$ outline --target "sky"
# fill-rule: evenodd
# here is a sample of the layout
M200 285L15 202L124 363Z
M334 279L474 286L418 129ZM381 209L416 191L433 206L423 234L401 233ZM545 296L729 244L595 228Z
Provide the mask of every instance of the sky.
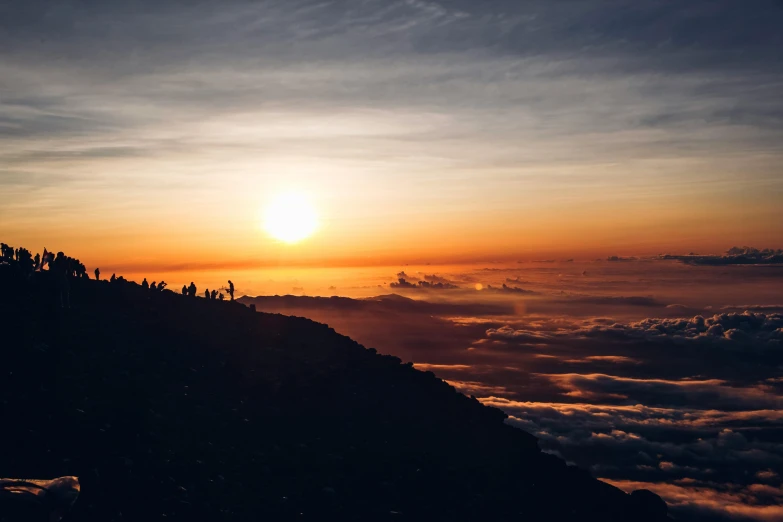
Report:
M783 95L783 3L776 1L637 2L633 1L400 1L128 2L38 2L0 1L0 235L10 244L72 252L89 264L148 269L171 267L341 266L530 259L554 255L585 257L666 252L721 252L735 244L777 248L783 247ZM320 218L317 233L294 246L270 238L261 225L264 210L282 193L305 194Z

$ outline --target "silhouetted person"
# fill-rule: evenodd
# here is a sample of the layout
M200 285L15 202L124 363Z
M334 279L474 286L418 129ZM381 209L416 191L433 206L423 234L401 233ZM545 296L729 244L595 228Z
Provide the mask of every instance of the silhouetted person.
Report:
M229 287L228 292L229 292L230 300L233 301L234 299L234 285L232 281L230 280L227 282L229 283Z
M34 258L34 270L39 270L41 266L41 258L40 254L37 253Z
M22 273L26 276L30 276L34 269L34 263L33 258L31 254L28 249L22 248L16 249L16 260L19 267Z
M182 295L188 295L188 289L186 285L183 285L181 292L182 292Z
M218 290L212 290L211 293L211 298L212 300L216 300L218 292L216 291Z
M95 272L94 270L96 280L100 280L100 269L96 267Z
M157 286L156 282L153 282L150 286L150 290L154 291L157 290Z
M144 278L141 284L142 288L145 289L149 289L149 284L146 279L147 278Z
M223 293L222 292L218 294L220 295L218 296L219 300L223 301L225 297Z
M205 292L205 297L208 301L210 298L210 293L208 289L206 289Z
M190 297L195 297L197 293L197 287L193 284L195 283L191 282L188 288L188 293Z
M164 281L161 281L158 285L158 291L163 291L167 285L168 284Z
M60 296L61 308L70 308L70 297L69 293L70 289L69 278L69 259L65 256L63 252L58 252L56 256L50 264L50 271L52 271L55 277Z
M69 263L69 271L71 276L84 279L88 277L87 274L86 268L78 259L74 259L69 257L68 259Z

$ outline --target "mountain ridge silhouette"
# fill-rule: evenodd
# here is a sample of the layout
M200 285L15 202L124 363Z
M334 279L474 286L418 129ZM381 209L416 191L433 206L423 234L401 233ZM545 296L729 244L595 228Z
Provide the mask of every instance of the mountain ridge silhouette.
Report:
M25 274L12 263L0 264L0 316L2 320L2 447L8 449L0 460L1 475L34 478L77 475L82 485L82 495L64 521L141 520L496 520L651 521L667 520L665 503L656 495L644 491L629 495L538 449L535 437L504 423L505 414L461 394L430 372L421 372L397 358L364 347L327 326L306 319L252 311L238 302L216 301L146 290L134 283L73 279L69 282L70 308L61 308L58 282L48 271Z

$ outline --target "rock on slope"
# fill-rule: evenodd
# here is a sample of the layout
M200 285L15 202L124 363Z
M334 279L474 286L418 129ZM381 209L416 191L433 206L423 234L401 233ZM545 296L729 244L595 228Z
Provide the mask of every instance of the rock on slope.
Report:
M603 521L666 520L665 508L645 494L632 497L537 449L535 437L504 424L504 414L462 395L430 373L417 371L394 357L379 355L323 325L305 319L253 312L239 304L146 291L134 284L72 280L70 309L60 310L57 287L47 273L37 273L28 281L8 265L0 266L0 392L2 412L0 475L24 477L79 476L83 492L67 520L91 521L132 520L446 520Z

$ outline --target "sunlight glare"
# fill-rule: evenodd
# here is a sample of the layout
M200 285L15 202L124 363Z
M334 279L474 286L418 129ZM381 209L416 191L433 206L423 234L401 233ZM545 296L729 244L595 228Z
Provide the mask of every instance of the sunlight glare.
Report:
M290 192L277 195L266 209L265 215L264 226L268 234L274 238L289 244L296 243L312 235L318 227L318 218L313 206L305 195L297 192Z

